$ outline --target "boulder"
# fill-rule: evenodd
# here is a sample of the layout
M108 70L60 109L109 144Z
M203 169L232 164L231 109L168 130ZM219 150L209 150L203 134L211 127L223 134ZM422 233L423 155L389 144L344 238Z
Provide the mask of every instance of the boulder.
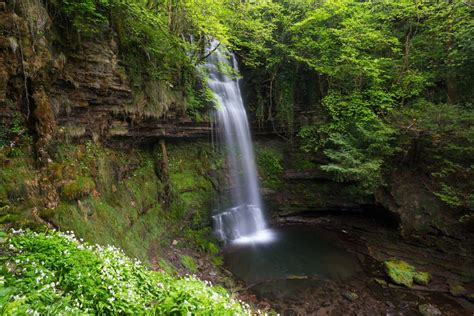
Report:
M435 306L430 304L423 304L418 307L420 313L424 316L435 316L442 315L441 311Z

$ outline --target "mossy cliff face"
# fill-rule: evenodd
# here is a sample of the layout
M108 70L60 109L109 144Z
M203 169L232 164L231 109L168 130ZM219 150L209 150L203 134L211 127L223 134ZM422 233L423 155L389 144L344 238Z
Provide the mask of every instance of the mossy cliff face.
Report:
M151 87L133 87L121 63L117 42L112 33L82 39L70 38L64 30L59 30L41 1L22 1L8 3L0 8L0 93L0 122L7 126L15 116L21 116L28 127L38 139L35 143L38 156L44 163L49 158L48 146L51 141L71 141L87 138L118 145L133 145L139 142L153 142L158 137L191 137L208 135L209 127L202 117L206 112L200 114L200 124L186 113L186 103L181 90L155 81Z
M167 146L169 184L161 177L165 171L161 169L162 153L159 146L147 149L136 149L125 152L105 148L87 141L83 144L60 144L51 151L51 161L40 170L36 169L27 148L13 156L8 148L2 150L0 181L1 220L4 225L18 225L34 227L49 226L65 231L71 230L88 241L119 246L128 254L148 262L151 257L160 257L160 248L170 244L175 237L188 239L188 247L215 253L216 248L212 241L212 234L208 227L211 210L216 198L213 182L217 182L216 156L210 145L204 142L174 144Z

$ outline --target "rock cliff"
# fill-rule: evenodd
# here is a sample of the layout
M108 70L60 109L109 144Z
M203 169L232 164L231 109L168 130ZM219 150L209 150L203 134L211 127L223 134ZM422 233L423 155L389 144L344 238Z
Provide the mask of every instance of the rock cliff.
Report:
M125 144L145 142L158 137L197 137L208 136L210 129L208 123L197 123L187 114L181 91L160 83L146 87L158 94L157 106L150 108L148 95L134 92L139 90L132 87L120 60L118 47L113 34L103 34L95 39L79 40L74 43L67 43L70 39L56 31L52 18L40 2L31 1L26 4L18 4L20 15L13 13L13 4L0 3L0 115L0 120L6 124L21 113L27 120L31 132L37 136L37 149L39 156L47 156L45 151L48 143L53 140L74 139L85 137L104 142Z

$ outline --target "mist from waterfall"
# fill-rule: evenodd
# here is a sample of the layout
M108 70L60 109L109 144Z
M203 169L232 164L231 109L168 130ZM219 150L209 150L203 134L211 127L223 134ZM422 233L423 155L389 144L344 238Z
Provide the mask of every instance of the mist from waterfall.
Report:
M217 102L217 107L216 111L218 131L222 142L225 148L232 186L229 197L233 207L221 211L213 216L214 227L217 237L225 243L230 242L251 242L266 241L271 239L271 233L267 228L263 213L256 168L255 158L247 116L243 103L239 83L229 71L235 74L239 74L238 65L235 55L228 51L214 39L206 50L212 53L207 57L205 66L209 72L208 84L214 95Z

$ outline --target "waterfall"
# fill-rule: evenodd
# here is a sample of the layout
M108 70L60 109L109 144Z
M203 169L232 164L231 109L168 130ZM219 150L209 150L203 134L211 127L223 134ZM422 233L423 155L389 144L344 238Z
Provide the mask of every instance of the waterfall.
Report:
M238 80L229 75L229 71L238 74L238 67L236 58L234 54L226 50L214 39L206 50L212 53L208 56L205 66L209 72L208 85L213 92L217 103L216 115L219 134L225 147L232 186L229 197L233 207L219 212L213 216L214 227L217 236L225 243L230 241L237 242L269 240L271 234L267 228L263 214L256 169L256 165L247 115L243 103ZM227 69L223 74L222 69Z

